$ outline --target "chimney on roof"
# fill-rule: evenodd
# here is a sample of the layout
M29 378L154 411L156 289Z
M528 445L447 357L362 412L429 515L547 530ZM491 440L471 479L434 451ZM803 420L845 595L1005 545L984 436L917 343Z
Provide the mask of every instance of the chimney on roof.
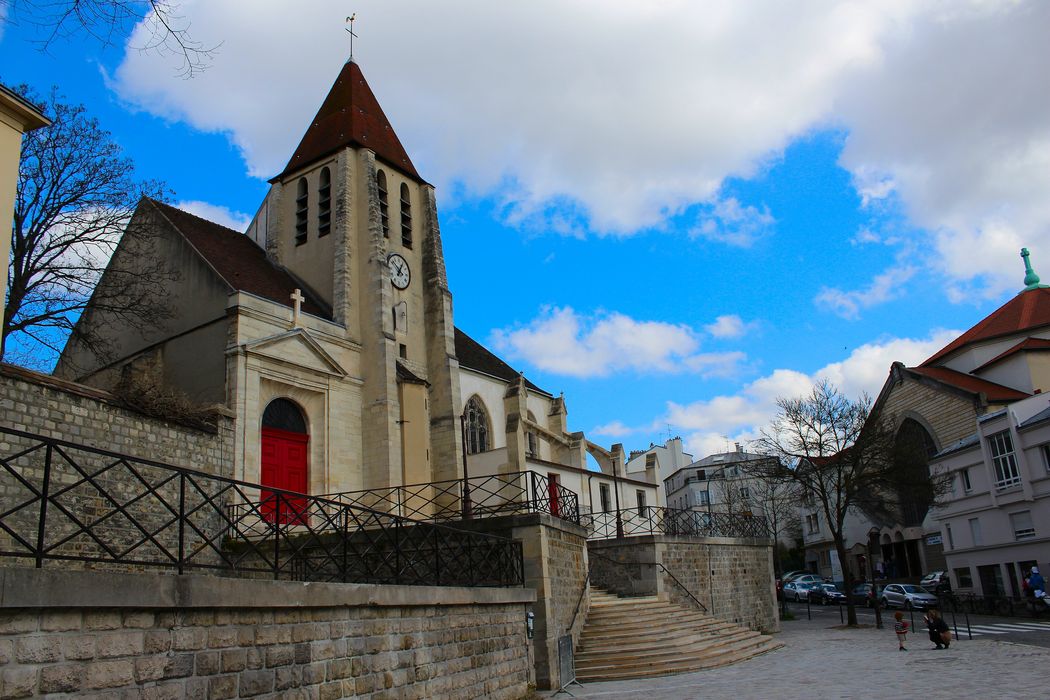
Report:
M741 445L738 441L735 444L735 452L739 453L742 452Z

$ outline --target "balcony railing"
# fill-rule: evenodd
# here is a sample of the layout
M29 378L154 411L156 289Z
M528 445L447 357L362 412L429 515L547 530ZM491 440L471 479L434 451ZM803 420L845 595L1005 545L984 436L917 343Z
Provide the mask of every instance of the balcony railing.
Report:
M752 515L672 509L652 506L615 511L591 513L583 516L581 522L589 531L589 539L605 539L643 535L683 535L713 537L733 537L766 538L770 536L765 518Z
M328 494L327 498L350 505L363 507L417 520L444 521L532 513L544 513L576 523L580 522L578 495L542 474L530 471L518 472L385 488Z
M158 568L181 574L192 571L217 575L313 581L419 585L516 586L524 584L521 543L412 519L331 499L270 488L0 427L0 557L36 565L83 562L92 568L127 570Z

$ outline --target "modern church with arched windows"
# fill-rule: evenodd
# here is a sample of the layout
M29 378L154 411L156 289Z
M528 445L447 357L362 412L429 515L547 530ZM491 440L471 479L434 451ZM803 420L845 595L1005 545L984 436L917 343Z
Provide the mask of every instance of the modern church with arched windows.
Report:
M128 329L112 319L88 312L79 322L83 328L107 336L108 356L99 358L74 332L54 372L61 377L109 389L128 376L149 375L200 405L221 405L236 417L232 456L220 469L242 480L311 495L445 481L470 476L533 471L577 493L585 509L614 483L617 503L662 503L657 484L623 477L623 448L604 448L567 429L565 399L542 390L454 325L433 188L419 175L356 63L347 61L283 170L277 174L246 233L234 231L157 201L143 199L102 280L137 264L142 239L149 238L153 254L171 265L174 273L165 290L173 314L156 328ZM590 458L603 472L586 469Z

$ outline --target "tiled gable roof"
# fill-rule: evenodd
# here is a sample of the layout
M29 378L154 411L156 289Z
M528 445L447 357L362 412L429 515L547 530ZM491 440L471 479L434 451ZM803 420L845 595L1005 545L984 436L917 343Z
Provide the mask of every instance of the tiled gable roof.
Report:
M159 211L216 272L231 289L247 292L287 306L292 307L291 294L299 287L306 299L302 306L302 311L331 321L331 312L288 273L272 264L261 249L244 234L220 225L150 198L149 203Z
M946 367L928 366L923 366L907 368L908 371L921 375L974 394L984 393L989 401L994 403L1014 401L1028 397L1027 393L977 377L950 369Z
M940 350L919 366L924 367L935 365L941 360L970 344L1026 331L1050 325L1050 288L1037 288L1019 293L1005 304Z
M290 172L310 164L347 146L363 147L373 150L377 157L417 180L421 179L356 63L349 61L343 67L339 75L285 168L274 180Z
M465 368L472 369L508 382L517 381L520 373L479 343L458 328L455 328L455 350L460 366ZM544 391L527 379L525 379L525 384L529 389L549 396L548 392Z

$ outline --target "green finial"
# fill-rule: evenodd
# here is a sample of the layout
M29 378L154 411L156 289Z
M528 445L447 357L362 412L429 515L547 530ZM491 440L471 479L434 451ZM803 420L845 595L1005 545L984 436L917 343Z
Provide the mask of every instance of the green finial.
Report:
M1048 287L1048 285L1040 284L1040 278L1033 269L1029 260L1030 254L1027 248L1022 248L1020 254L1024 261L1026 274L1024 280L1025 285L1025 290L1029 290Z

